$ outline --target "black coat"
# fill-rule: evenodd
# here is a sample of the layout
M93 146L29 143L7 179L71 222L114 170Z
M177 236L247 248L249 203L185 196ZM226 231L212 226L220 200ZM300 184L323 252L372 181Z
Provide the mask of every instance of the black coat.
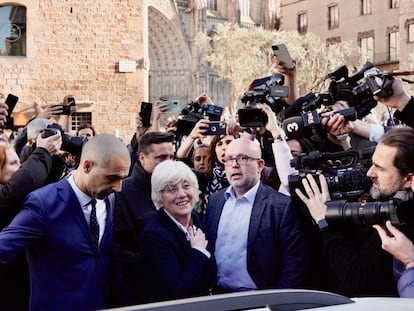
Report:
M369 296L398 296L395 282L393 276L393 269L392 256L386 252L381 247L381 241L375 229L368 227L362 228L352 228L346 232L334 231L335 228L321 232L324 258L326 264L324 268L324 278L331 274L331 279L327 279L327 283L328 287L322 289L352 297Z
M45 148L36 148L33 152L23 164L20 169L16 171L6 185L1 186L0 191L0 225L2 229L9 224L14 217L20 210L20 206L24 198L32 191L45 185L50 172L52 168L52 158ZM28 310L30 289L29 288L29 272L25 254L21 253L12 262L6 265L0 263L0 278L5 281L0 283L0 310Z
M145 291L149 301L158 301L208 295L210 286L213 280L210 259L200 251L190 247L190 241L187 241L186 236L166 213L163 209L160 209L155 217L144 229L142 233L140 246L145 268L143 276L145 281Z
M413 128L414 128L414 117L413 119L414 111L414 99L412 96L411 98L406 106L401 112L397 110L394 114L394 117L400 120L407 125Z
M123 181L121 192L115 193L114 224L114 239L119 251L119 255L126 283L132 292L139 298L142 291L142 268L141 257L139 253L139 241L141 233L144 227L156 214L156 209L151 198L151 176L144 170L139 161L137 161L134 166L131 176L127 178Z

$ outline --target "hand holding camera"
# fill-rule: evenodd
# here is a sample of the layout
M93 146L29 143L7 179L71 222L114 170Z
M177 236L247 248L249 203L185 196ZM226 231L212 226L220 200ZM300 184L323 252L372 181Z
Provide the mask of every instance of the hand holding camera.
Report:
M402 79L398 78L394 78L392 85L392 89L393 93L392 95L386 98L381 97L377 96L374 96L374 99L383 104L392 108L394 108L400 111L402 111L405 107L410 99L410 97L406 91L405 91Z
M321 186L321 191L313 175L307 173L306 178L302 178L302 183L304 191L303 193L299 188L294 189L297 195L304 203L307 207L312 217L316 223L325 218L325 214L326 208L325 202L330 200L329 192L327 183L323 174L319 174L319 183Z
M206 135L207 134L205 134L208 128L209 120L207 119L200 119L195 125L188 136L192 138L194 140L202 137Z
M50 129L48 128L44 130L37 136L36 143L36 147L41 147L45 149L49 152L50 155L54 155L58 153L60 151L62 143L62 139L60 131L59 131L55 129Z
M282 133L280 128L277 122L277 119L275 114L269 106L265 104L257 104L256 107L261 110L265 113L267 117L267 121L265 125L265 129L272 133L272 137L277 137L281 135Z

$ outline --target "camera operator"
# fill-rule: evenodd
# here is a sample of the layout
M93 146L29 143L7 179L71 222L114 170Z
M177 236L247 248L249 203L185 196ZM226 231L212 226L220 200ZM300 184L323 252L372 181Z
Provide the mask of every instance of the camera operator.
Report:
M320 235L324 245L325 258L338 279L342 284L348 295L386 295L393 294L394 284L390 284L390 279L392 275L391 262L383 251L379 251L380 244L379 235L370 227L359 228L366 231L364 240L360 240L358 245L354 243L359 240L350 241L348 237L356 236L352 232L356 228L350 228L344 232L331 227L325 219L327 205L325 203L329 199L329 190L324 175L319 175L320 190L313 176L309 174L302 181L306 195L296 188L296 193L307 206L312 217L321 230ZM374 182L369 192L373 200L390 200L398 191L410 189L414 170L414 130L410 128L394 128L384 134L376 148L372 158L373 163L367 174ZM400 272L403 264L410 266L407 257L411 258L412 254L408 253L400 267Z
M288 183L288 176L296 172L296 171L290 164L290 162L296 154L311 151L309 150L304 150L300 140L290 139L288 142L285 138L278 124L276 116L269 106L265 104L257 104L257 108L262 110L267 116L268 120L264 128L273 136L273 142L271 146L273 151L274 161L271 166L276 168L277 174L280 181L280 185L278 191L282 193L290 196L290 193Z
M341 146L343 150L353 149L356 150L361 150L367 147L374 146L382 136L384 133L384 127L378 124L357 119L352 121L347 121L344 116L338 113L329 117L333 112L322 114L322 124L325 128L331 142ZM333 106L333 111L336 111L349 108L349 105L344 101L338 101Z
M393 226L389 220L386 223L386 230L379 225L374 225L374 227L378 232L382 241L382 248L395 257L394 264L394 273L397 283L398 290L400 297L409 298L414 298L414 245L411 240L394 226ZM414 183L412 183L412 189L414 192Z
M414 118L412 117L414 114L414 99L412 96L410 97L404 88L403 81L399 78L394 78L392 85L392 90L393 92L391 96L386 98L382 98L377 96L373 96L377 101L382 103L387 106L396 109L394 117L398 119L410 127L414 127Z

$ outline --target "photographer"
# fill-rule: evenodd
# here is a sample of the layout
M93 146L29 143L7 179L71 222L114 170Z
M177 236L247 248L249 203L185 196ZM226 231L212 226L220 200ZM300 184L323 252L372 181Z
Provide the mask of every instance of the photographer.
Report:
M312 146L308 144L305 147L302 139L290 139L289 141L285 140L284 135L277 122L276 116L269 106L265 104L257 104L257 108L262 110L267 116L268 121L265 126L265 128L273 137L272 149L274 157L274 161L271 166L276 168L278 178L280 179L280 185L278 191L282 193L290 196L290 193L288 183L288 176L296 172L296 170L290 166L290 162L295 155L305 152L309 152Z
M398 290L400 297L409 298L414 298L414 245L411 240L388 221L386 221L386 229L385 229L379 225L374 225L374 226L381 238L383 249L390 253L395 258L394 263L394 275L397 282ZM414 181L411 188L414 192Z
M392 276L391 262L383 251L379 251L380 241L376 232L370 227L357 228L358 232L365 231L365 240L349 240L349 237L355 237L356 228L349 228L343 232L329 225L329 219L325 219L327 207L325 203L329 199L329 190L324 175L319 175L320 190L313 176L309 174L302 181L305 193L296 188L297 195L306 204L313 219L318 225L321 230L320 235L323 243L325 258L329 265L348 295L388 295L393 294L395 284L389 284ZM399 191L410 189L414 170L414 130L410 128L394 128L384 134L376 148L372 158L373 164L367 173L373 183L369 193L373 200L389 200ZM409 264L406 259L403 264Z
M377 96L373 97L378 101L389 107L396 109L394 116L410 127L414 127L414 118L412 117L414 114L414 99L412 96L410 97L404 88L403 81L399 78L394 78L392 85L392 89L393 93L390 97L386 98L382 98Z

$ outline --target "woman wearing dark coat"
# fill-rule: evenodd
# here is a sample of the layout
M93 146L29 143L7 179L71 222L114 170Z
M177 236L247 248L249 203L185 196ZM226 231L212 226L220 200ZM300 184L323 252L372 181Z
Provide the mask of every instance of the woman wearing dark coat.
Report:
M159 164L155 169L151 178L152 198L158 211L157 215L145 227L141 235L141 253L143 257L145 269L144 273L146 297L149 301L158 301L208 295L210 286L213 279L211 271L210 254L206 249L207 241L203 232L197 224L197 220L193 209L198 198L198 187L197 178L189 167L182 162L178 161L167 160Z

